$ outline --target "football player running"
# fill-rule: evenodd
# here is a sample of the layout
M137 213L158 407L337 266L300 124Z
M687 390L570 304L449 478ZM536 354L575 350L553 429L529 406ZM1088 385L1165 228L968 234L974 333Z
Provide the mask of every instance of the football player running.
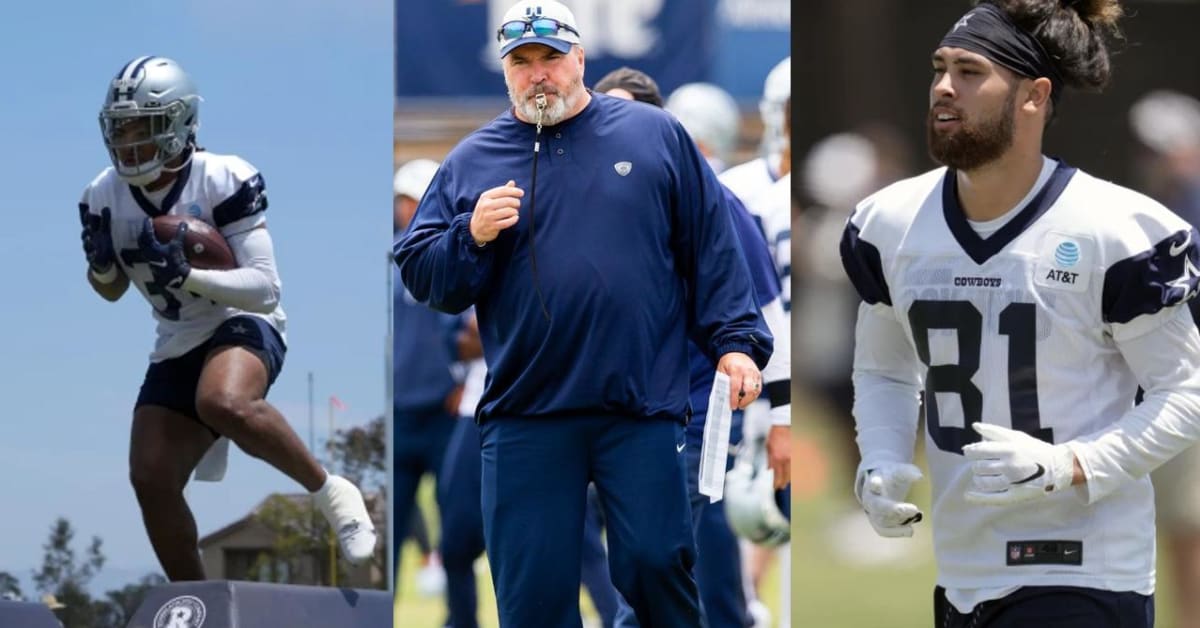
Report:
M171 59L144 55L126 63L109 84L100 117L104 143L113 163L87 186L79 205L89 285L107 301L117 301L132 284L148 300L157 324L157 338L134 410L129 457L130 475L148 536L167 577L173 581L205 579L197 547L197 526L182 493L189 477L207 453L208 480L223 475L224 436L248 453L266 461L312 492L320 508L337 533L344 557L355 563L371 558L377 538L359 490L347 480L324 471L279 412L263 398L281 369L285 352L284 313L279 304L280 283L264 213L267 203L263 178L252 165L235 156L209 153L195 145L200 97L188 75ZM192 268L183 249L186 224L165 244L156 239L149 219L164 215L192 216L213 225L228 242L238 264L232 271Z
M745 205L760 223L765 235L783 287L783 305L786 312L791 312L791 226L790 203L780 204L777 200L780 190L779 181L788 178L786 185L790 185L790 142L786 112L790 98L790 55L774 66L765 80L759 107L763 130L759 157L720 172L719 178ZM668 108L682 109L685 105L679 100L692 95L685 91L668 102ZM783 209L782 214L776 213L777 209Z
M854 362L855 414L862 460L854 486L875 530L883 536L908 536L921 514L905 495L922 473L911 463L918 420L918 390L924 389L937 578L934 614L938 626L1152 626L1155 559L1153 493L1148 473L1200 438L1200 339L1184 304L1197 291L1197 234L1190 225L1144 195L1098 179L1041 153L1044 128L1058 111L1065 86L1100 90L1110 79L1105 39L1123 12L1115 1L998 0L979 4L953 24L932 55L928 138L930 153L946 167L893 184L861 202L847 225L841 246L845 269L861 295ZM1133 406L1138 384L1146 390L1143 403Z

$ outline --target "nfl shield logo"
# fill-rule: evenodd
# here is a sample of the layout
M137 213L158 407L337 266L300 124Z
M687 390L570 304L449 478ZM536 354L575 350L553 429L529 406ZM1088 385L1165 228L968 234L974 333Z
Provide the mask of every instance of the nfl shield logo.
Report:
M1020 546L1015 546L1015 545L1010 548L1010 559L1015 561L1019 559L1021 554Z
M632 166L631 162L625 161L614 163L614 168L617 173L621 176L626 176L631 170Z

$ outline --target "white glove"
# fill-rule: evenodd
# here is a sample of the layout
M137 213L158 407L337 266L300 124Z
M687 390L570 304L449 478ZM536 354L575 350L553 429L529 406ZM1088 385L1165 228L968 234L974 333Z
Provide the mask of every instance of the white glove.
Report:
M856 494L865 511L872 526L879 535L885 537L911 537L913 533L912 524L921 521L923 516L917 505L904 501L913 483L922 478L922 472L913 464L893 463L881 463L860 473L856 485Z
M987 505L1006 505L1044 498L1052 493L1070 487L1073 481L1075 458L1073 452L1064 445L1052 445L1024 433L999 426L977 422L971 425L982 437L983 441L963 446L964 456L971 461L971 484L964 497L968 502Z

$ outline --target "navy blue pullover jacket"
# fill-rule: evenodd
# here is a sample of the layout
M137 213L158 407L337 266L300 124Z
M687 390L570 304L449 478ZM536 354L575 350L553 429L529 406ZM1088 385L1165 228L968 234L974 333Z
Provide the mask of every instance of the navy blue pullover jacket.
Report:
M782 290L780 281L763 232L757 221L741 201L722 183L722 188L732 215L734 229L745 256L758 305L763 306L780 297ZM690 377L690 398L692 410L696 415L688 424L688 430L702 433L716 366L694 343L689 343Z
M444 411L445 400L456 384L450 368L457 358L446 338L453 317L416 302L400 283L397 275L393 288L393 400L395 421L405 423L426 416Z
M732 350L748 354L762 369L771 354L772 340L755 301L754 290L719 182L680 124L670 114L648 105L595 94L580 115L543 129L535 190L530 188L535 126L518 120L510 109L460 142L443 161L407 230L395 242L394 251L404 284L418 300L453 314L475 305L489 375L476 418L615 414L687 421L689 380L687 341L689 335L712 360ZM518 223L481 249L470 235L469 222L480 193L512 180L525 191ZM531 265L531 223L540 286L550 320L543 314Z

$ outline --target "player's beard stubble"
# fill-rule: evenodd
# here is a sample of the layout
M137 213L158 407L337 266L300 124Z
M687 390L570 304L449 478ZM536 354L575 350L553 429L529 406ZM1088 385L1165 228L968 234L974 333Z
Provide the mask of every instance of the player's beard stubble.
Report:
M999 113L991 117L976 122L959 112L961 122L958 129L945 133L937 131L934 126L936 117L931 106L927 118L927 143L930 155L936 161L952 169L968 171L981 167L1001 157L1013 145L1014 133L1014 110L1016 90L1011 88Z

